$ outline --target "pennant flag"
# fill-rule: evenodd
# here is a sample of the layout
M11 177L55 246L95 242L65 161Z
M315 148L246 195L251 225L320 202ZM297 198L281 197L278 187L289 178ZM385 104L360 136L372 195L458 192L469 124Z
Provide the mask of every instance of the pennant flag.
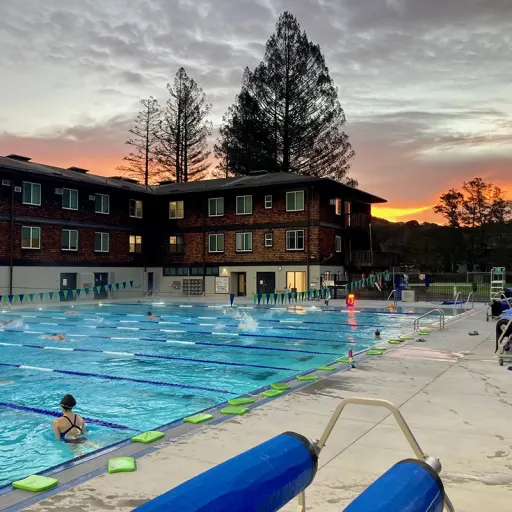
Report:
M277 304L278 298L278 294L276 293L273 294L274 300L274 304Z
M285 293L281 293L281 304L284 304L285 297Z
M310 300L311 292L309 289L307 292L307 300Z
M72 294L73 298L76 298L78 292L75 288L73 291L72 289Z
M255 292L253 295L253 299L255 306L257 302L257 295Z
M23 303L24 297L25 295L24 294L20 294L19 297L20 303Z
M129 281L130 287L133 287L134 281L132 280L133 281Z
M76 294L79 298L82 291L82 289L78 289L76 290Z
M297 301L297 292L293 292L293 298L295 301L296 303Z
M14 295L8 295L8 299L9 303L12 303L14 298Z
M115 284L116 290L119 290L120 284L118 283Z
M290 292L288 292L288 302L291 303L292 295L292 293Z
M235 299L235 295L236 294L232 293L230 295L230 304L232 307ZM117 288L119 288L119 286L117 283Z
M30 302L33 302L34 296L34 294L29 294L29 298ZM1 295L0 297L0 302L1 300Z
M42 302L44 299L44 294L45 296L44 291L43 293L39 293L39 297Z
M123 289L127 288L126 287L127 282L126 284L126 282L122 282Z
M88 296L90 291L91 290L87 287L85 288L84 289L86 296Z
M263 294L259 293L257 295L257 304L260 305L262 297L262 295Z
M101 293L105 293L106 291L105 285L101 285L100 290Z
M270 299L270 293L267 293L266 296L266 303L268 306Z
M63 291L59 291L58 294L61 299L65 299L65 292Z
M1 294L0 297L0 305L2 302L3 297Z
M112 284L108 284L108 288L111 293L113 286Z
M134 282L133 286L138 287L139 286L139 282L138 281L134 281Z
M54 292L48 292L49 299L52 300L53 300Z

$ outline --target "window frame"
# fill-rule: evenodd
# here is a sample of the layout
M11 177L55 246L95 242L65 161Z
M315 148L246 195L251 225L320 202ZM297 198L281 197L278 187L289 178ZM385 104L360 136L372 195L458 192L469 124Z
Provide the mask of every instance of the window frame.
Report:
M295 190L291 191L287 191L286 194L286 211L289 212L297 212L304 211L305 209L305 191L303 190ZM294 194L295 200L295 208L293 209L289 208L288 198L292 195L290 194ZM298 208L296 207L297 203L297 194L302 194L302 208Z
M208 217L223 217L225 212L224 205L224 197L216 197L212 198L208 198ZM215 209L217 213L213 214L211 210L211 206L212 204L216 204L217 205L219 200L221 201L222 205L222 213L218 214L218 208Z
M66 229L61 229L61 249L62 251L71 252L76 252L78 251L79 243L79 232L78 230ZM76 248L72 248L71 245L71 233L76 233ZM63 246L63 235L66 231L68 234L68 246L67 248Z
M337 253L341 253L342 251L342 237L338 235L336 235L335 238L335 252Z
M95 193L95 213L101 214L104 215L109 215L110 213L110 195L106 194L99 193ZM98 198L102 198L101 201L101 211L97 209L97 202ZM103 198L107 198L107 211L103 211L105 203L104 205L105 199Z
M343 214L342 202L341 198L335 198L335 215L340 216Z
M272 248L273 246L273 233L271 232L265 232L264 235L264 247L267 248ZM267 240L268 235L270 238L270 243L268 243L268 238Z
M242 195L240 196L236 196L236 215L252 215L253 213L253 196L251 195ZM250 212L240 212L238 207L239 205L239 199L242 199L241 198L245 199L250 198ZM244 211L246 206L246 202L244 200Z
M177 200L173 201L169 201L169 219L183 219L184 217L184 200ZM175 203L176 216L171 216L171 205ZM179 209L178 205L180 202L182 205L181 212L181 216L179 216Z
M235 236L235 249L237 253L248 252L253 252L253 233L251 232L237 232ZM242 240L246 240L245 239L246 234L250 236L250 249L240 249L238 248L238 244L239 236L243 236ZM246 244L241 244L244 245Z
M141 219L143 218L143 201L138 199L130 199L129 202L129 214L130 218L134 218ZM137 215L137 203L140 203L140 215ZM135 203L135 205L134 210L135 214L132 214L132 204Z
M305 230L287 230L286 233L286 241L285 243L286 251L304 251L306 242L305 239ZM289 233L295 233L294 240L295 240L295 244L297 247L299 238L297 233L302 233L302 248L298 248L298 247L293 248L289 247Z
M78 211L79 207L79 194L77 189L63 188L62 189L62 198L61 205L62 209L76 211ZM64 206L64 201L65 193L66 191L70 193L69 196L69 202L70 206ZM76 192L76 208L72 208L72 192Z
M95 236L94 241L94 252L99 253L109 253L110 251L110 233L106 232L95 232L94 235ZM100 237L100 241L101 249L96 249L96 235L101 235ZM107 239L107 250L103 250L103 236L106 235Z
M171 234L173 235L169 235L169 239L168 248L170 254L184 254L185 250L185 236L182 234ZM177 239L175 244L171 244L171 239L173 238ZM177 250L172 250L171 247L175 247L176 249ZM179 243L180 238L181 239L181 243Z
M273 199L272 195L265 195L264 200L264 208L267 209L272 209L273 207Z
M224 253L225 247L225 234L223 233L213 233L208 235L208 252L212 254ZM222 237L222 250L218 250L218 237ZM216 243L216 250L212 250L211 247L211 242L215 237Z
M23 181L22 184L22 204L37 206L41 206L42 202L42 188L40 183L31 182L27 181ZM33 187L35 186L39 187L39 202L33 202ZM30 201L25 201L25 187L26 185L30 185Z
M143 243L142 239L142 235L129 234L129 254L141 254L142 252ZM134 238L134 242L132 244L132 238ZM132 248L133 246L134 250L132 252ZM139 239L139 242L137 242L137 239ZM137 250L138 247L141 250Z
M40 250L41 248L41 227L37 226L32 226L22 225L21 228L21 239L20 241L21 249L30 250ZM30 236L29 238L31 246L29 247L23 246L24 237L23 236L23 230L25 229L30 229ZM32 235L33 230L38 230L38 246L36 247L32 247L33 236Z

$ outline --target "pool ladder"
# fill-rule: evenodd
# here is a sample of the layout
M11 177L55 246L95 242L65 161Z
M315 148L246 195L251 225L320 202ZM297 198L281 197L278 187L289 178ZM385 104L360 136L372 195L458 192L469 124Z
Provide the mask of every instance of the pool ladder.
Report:
M413 328L415 331L419 329L419 324L420 320L429 316L434 313L439 313L439 329L441 330L445 328L445 314L443 310L439 308L437 308L428 312L414 320Z

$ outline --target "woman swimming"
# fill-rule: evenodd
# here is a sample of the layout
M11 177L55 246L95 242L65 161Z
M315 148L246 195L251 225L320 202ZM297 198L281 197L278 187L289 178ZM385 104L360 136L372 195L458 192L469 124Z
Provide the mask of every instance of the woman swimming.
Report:
M380 340L381 338L381 334L379 329L376 329L375 334L374 332L375 340Z
M44 337L42 338L45 339L55 341L66 341L65 335L60 333L52 333L54 334L42 336Z
M146 315L146 317L150 320L159 320L162 318L159 316L153 315L151 311L148 311Z
M60 403L61 409L63 415L53 421L53 431L56 439L61 440L67 443L78 444L86 442L87 440L85 436L87 432L85 422L81 416L73 413L72 410L77 403L73 395L67 394L62 399Z

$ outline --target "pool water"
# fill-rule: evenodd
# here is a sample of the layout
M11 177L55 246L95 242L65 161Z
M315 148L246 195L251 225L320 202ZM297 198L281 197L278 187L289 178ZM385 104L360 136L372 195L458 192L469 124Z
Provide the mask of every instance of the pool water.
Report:
M379 326L384 340L412 331L414 315L401 312L391 314L386 310L328 311L318 307L234 308L207 305L181 306L173 304L151 304L153 315L162 315L158 321L146 318L148 304L115 304L75 306L71 315L69 306L52 306L39 310L4 312L0 321L18 319L5 327L0 337L0 486L129 438L138 432L154 429L236 397L309 370L345 355L350 348L356 353L374 344L374 331ZM88 443L73 446L53 439L51 425L62 395L72 393L77 401L76 412L92 420ZM42 337L54 333L65 333L66 341L47 340Z

